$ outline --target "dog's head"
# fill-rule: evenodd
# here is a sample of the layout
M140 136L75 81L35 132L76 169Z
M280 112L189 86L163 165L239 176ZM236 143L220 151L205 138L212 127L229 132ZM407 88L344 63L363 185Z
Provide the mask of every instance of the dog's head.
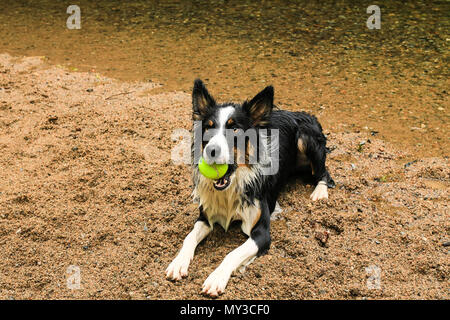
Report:
M257 139L258 130L268 126L271 112L273 108L274 90L272 86L267 87L259 93L252 99L241 104L231 103L226 103L218 104L210 94L201 80L195 80L192 96L193 110L193 120L200 124L202 133L201 154L207 163L228 164L228 171L222 178L212 182L216 190L224 190L230 185L233 174L238 167L248 165L248 160L250 153L256 154L256 144L252 143L252 134ZM245 142L240 145L239 140Z

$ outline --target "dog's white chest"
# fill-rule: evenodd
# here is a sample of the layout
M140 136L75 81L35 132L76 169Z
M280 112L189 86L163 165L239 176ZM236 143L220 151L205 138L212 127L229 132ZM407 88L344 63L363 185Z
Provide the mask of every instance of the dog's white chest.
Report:
M203 211L210 224L219 223L226 231L233 220L241 220L242 224L241 228L245 234L249 235L253 227L258 220L260 215L259 203L258 203L257 199L255 205L250 205L242 203L242 190L239 189L239 185L236 181L232 181L231 185L225 190L219 191L214 188L210 180L200 176L199 182L194 191L194 198L198 200L203 209Z

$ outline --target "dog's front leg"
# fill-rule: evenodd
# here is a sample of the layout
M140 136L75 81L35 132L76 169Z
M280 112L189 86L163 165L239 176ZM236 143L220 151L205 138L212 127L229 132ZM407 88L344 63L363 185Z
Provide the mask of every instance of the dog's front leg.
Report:
M218 268L215 269L204 282L202 292L203 293L212 297L216 297L224 291L232 272L239 268L240 266L245 264L255 257L258 251L258 247L255 241L250 237L245 243L228 254Z
M208 277L203 284L202 293L216 298L218 295L223 293L230 277L233 272L241 267L246 265L253 261L254 258L263 254L267 251L270 246L270 213L266 201L264 200L260 202L261 204L261 215L252 230L250 236L245 243L228 254L220 265Z
M195 250L198 244L211 232L212 228L208 224L208 223L202 220L197 220L192 231L189 233L183 242L183 245L180 251L174 260L169 265L166 270L166 278L173 280L181 280L182 277L186 277L188 273L188 267L194 256Z

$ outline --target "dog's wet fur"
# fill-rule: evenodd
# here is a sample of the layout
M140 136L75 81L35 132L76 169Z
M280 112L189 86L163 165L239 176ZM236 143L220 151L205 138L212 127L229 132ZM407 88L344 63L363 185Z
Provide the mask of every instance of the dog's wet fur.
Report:
M202 292L215 298L224 291L231 273L244 267L256 257L266 253L270 246L270 216L276 206L278 196L288 181L295 177L317 185L311 196L312 201L328 198L327 188L334 188L334 183L325 166L327 152L326 141L322 128L316 117L304 112L293 112L281 110L274 106L274 89L269 85L252 99L241 104L231 103L217 104L201 80L195 80L192 97L193 103L193 120L201 126L202 136L209 130L214 131L212 138L201 143L201 154L207 162L228 163L228 169L224 177L216 180L207 179L198 171L197 158L193 162L194 200L198 202L200 214L191 233L187 236L179 253L166 270L166 275L169 279L178 280L186 276L189 264L193 257L196 246L211 232L216 222L227 229L232 220L242 220L241 229L250 237L244 244L227 255L223 262L205 281ZM278 170L273 174L264 174L260 163L261 155L268 157L270 146L265 150L259 150L260 144L245 140L245 150L241 151L224 138L226 129L239 133L244 133L251 129L255 131L258 142L266 132L270 133L274 129L278 129L279 137L277 147ZM256 162L248 161L253 156Z

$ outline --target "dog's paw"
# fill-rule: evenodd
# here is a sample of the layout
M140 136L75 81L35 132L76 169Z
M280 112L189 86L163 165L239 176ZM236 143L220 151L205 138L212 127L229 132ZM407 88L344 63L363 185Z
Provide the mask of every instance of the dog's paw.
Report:
M208 277L203 284L202 291L203 294L214 298L218 297L220 294L224 293L227 284L231 274L224 270L218 268L212 273Z
M315 201L323 199L328 199L328 189L327 185L319 183L316 187L312 194L311 193L310 199L313 201Z
M191 259L188 257L178 255L169 265L166 270L166 278L170 280L176 280L174 281L180 280L188 275L188 270Z

